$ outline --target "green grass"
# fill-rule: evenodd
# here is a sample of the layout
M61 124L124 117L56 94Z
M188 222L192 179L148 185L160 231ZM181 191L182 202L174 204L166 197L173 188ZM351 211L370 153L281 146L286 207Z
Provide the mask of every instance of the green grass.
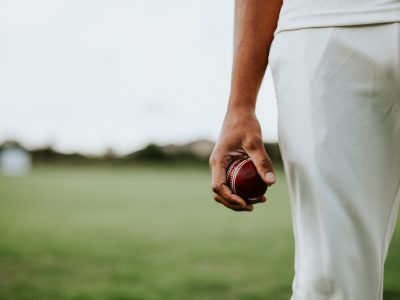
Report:
M27 178L10 178L0 177L0 299L97 299L191 299L247 299L255 300L259 299L288 300L291 293L291 282L293 274L293 242L290 211L285 180L282 171L278 171L277 182L267 193L269 199L266 204L257 205L252 213L239 213L231 211L214 202L210 188L210 175L208 170L199 168L111 167L60 167L40 166ZM391 300L400 299L400 233L396 230L386 266L385 299Z

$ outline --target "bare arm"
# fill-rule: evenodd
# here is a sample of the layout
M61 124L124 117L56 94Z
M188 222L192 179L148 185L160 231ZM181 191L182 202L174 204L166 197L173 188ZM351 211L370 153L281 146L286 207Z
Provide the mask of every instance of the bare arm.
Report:
M255 114L255 109L258 92L262 82L268 62L268 55L274 32L276 28L280 10L283 0L235 0L234 51L230 93L227 110L221 130L220 135L210 159L210 165L212 173L212 189L214 193L214 200L234 210L244 210L251 211L254 207L238 196L233 194L226 182L226 169L234 159L245 156L251 157L261 177L270 185L275 182L275 176L271 176L266 173L274 173L271 161L264 148L260 126ZM266 198L262 197L257 202L265 202Z
M250 109L255 109L256 99L267 65L270 46L273 39L273 33L276 27L280 10L282 4L282 0L236 0L235 5L234 50L233 65L231 81L231 92L229 104L230 107L241 106L246 106Z

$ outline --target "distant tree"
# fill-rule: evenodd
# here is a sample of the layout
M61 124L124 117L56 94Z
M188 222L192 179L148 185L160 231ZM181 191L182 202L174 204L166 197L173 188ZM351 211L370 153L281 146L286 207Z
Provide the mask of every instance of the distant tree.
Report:
M44 148L36 149L31 151L32 155L34 161L54 161L60 156L59 153L58 153L50 147L46 147Z
M66 162L64 163L81 162L87 161L90 159L78 153L67 154L58 152L51 147L43 147L45 148L35 149L30 151L31 154L34 162Z
M110 161L115 160L119 159L118 158L116 154L112 148L107 148L107 149L105 153L102 158L104 160Z
M134 160L141 161L147 161L145 162L152 161L156 161L158 162L163 161L167 161L168 159L167 155L166 155L161 147L155 144L151 143L143 149L135 152L129 156Z
M26 150L25 147L22 146L18 141L12 140L8 140L4 141L1 145L0 143L0 150L3 149L12 147L14 148L18 148Z

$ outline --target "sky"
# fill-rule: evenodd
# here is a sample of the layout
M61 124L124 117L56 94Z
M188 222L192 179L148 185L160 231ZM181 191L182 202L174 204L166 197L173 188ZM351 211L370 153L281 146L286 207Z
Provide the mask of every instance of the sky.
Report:
M34 148L50 144L60 151L99 154L110 148L121 155L141 148L150 143L166 144L173 143L181 144L204 138L215 141L218 137L229 96L233 49L234 1L228 0L135 0L31 0L2 0L0 7L0 142L14 138L26 146ZM275 93L271 74L268 67L257 101L257 113L265 141L277 141L277 111Z

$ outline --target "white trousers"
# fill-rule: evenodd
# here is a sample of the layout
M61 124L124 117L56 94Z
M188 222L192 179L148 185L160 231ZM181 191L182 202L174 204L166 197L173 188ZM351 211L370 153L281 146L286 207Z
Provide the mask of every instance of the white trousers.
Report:
M338 27L308 28L281 32L275 36L270 49L269 60L277 97L278 111L278 136L290 197L295 244L295 274L292 285L292 300L382 300L384 263L397 219L400 197L399 187L400 183L400 22L382 24Z

